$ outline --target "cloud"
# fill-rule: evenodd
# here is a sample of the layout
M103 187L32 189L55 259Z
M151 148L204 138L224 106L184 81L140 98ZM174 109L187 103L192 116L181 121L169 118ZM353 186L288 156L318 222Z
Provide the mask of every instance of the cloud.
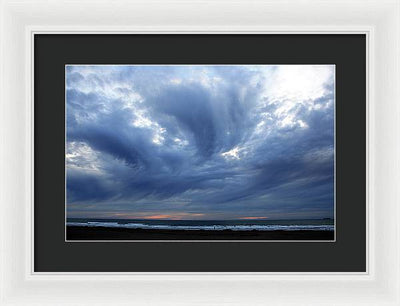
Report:
M179 218L228 219L251 218L308 218L333 217L334 203L334 66L285 65L276 66L87 66L67 66L67 212L70 217L172 216Z

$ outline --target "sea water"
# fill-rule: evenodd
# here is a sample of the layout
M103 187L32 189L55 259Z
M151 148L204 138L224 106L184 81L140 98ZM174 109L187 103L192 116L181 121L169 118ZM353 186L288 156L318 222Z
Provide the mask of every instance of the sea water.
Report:
M67 226L101 227L116 228L148 229L169 230L222 230L245 231L250 231L254 230L261 231L272 231L279 230L290 231L307 230L330 231L334 230L334 219L312 219L290 220L149 220L115 219L95 219L67 218Z

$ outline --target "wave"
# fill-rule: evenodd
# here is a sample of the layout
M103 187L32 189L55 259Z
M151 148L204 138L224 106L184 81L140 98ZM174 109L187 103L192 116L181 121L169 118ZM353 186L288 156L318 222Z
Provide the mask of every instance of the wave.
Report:
M132 223L104 222L67 222L67 226L99 227L118 228L145 229L182 230L221 230L244 231L250 231L254 230L261 231L274 231L278 230L289 231L310 230L323 231L334 231L334 225L174 225L154 224Z

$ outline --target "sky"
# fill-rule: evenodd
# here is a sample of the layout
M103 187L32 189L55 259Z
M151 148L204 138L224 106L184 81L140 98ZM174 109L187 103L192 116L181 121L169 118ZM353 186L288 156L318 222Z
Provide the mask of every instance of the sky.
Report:
M334 218L334 95L335 65L233 65L229 66L207 65L160 66L108 65L99 66L67 65L66 70L66 166L67 218L165 219L176 220L295 219Z

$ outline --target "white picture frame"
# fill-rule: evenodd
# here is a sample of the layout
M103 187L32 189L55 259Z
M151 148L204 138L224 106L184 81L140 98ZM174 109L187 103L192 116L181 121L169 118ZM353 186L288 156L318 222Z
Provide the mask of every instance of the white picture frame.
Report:
M323 0L252 1L202 0L125 0L83 1L3 0L1 4L0 27L0 57L1 61L0 98L0 179L1 255L0 268L0 305L7 305L93 305L226 305L400 305L400 235L398 221L400 217L399 201L400 197L400 114L399 110L400 92L400 0L345 1ZM365 33L367 37L367 194L367 273L362 273L33 273L33 230L33 59L32 38L35 33L322 33Z

